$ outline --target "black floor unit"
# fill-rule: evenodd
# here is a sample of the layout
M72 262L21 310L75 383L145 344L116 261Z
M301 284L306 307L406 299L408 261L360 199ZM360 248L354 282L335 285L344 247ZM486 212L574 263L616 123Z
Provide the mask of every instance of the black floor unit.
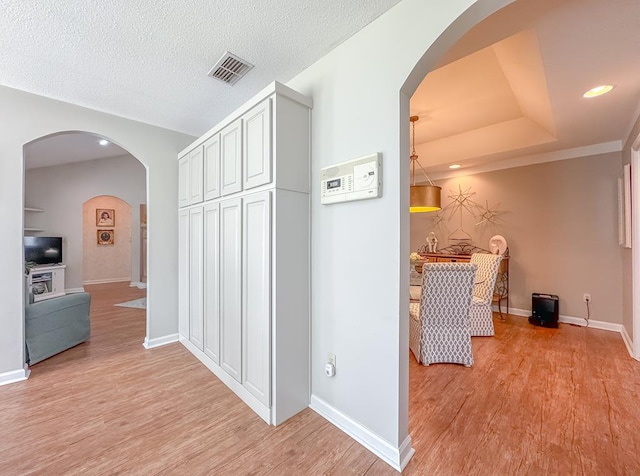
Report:
M559 300L557 295L534 293L532 295L532 314L529 318L529 322L534 325L539 326L553 328L558 328L559 308L558 304Z

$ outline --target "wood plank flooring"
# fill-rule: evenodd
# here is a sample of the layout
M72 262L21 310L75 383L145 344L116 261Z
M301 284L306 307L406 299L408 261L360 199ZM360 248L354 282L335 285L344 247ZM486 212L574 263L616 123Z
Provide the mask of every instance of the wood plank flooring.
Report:
M92 297L92 340L33 366L30 380L0 387L0 475L57 474L268 474L272 475L345 474L387 475L395 473L389 466L309 409L276 428L266 425L178 343L146 351L142 346L145 330L145 311L112 305L144 296L144 291L121 284L86 286ZM638 394L640 387L640 363L630 360L619 334L564 325L558 330L534 328L522 318L508 317L506 322L496 321L496 338L473 338L475 364L472 368L443 364L422 367L410 357L410 429L416 454L404 473L444 475L477 474L640 474L640 417Z
M505 323L495 319L496 336L492 338L472 338L475 362L472 368L453 365L420 366L411 357L410 378L410 429L416 454L406 469L408 474L460 475L569 474L640 474L640 397L640 363L630 358L619 334L610 332L561 324L559 329L547 329L530 326L525 318L508 316Z

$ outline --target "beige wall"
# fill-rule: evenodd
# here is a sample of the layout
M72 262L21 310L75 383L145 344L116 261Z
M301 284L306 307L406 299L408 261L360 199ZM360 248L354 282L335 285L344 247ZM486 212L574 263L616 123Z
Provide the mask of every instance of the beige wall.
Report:
M474 225L481 220L463 212L463 229L472 235L476 246L488 248L489 237L500 233L508 240L510 252L510 306L517 309L531 310L531 293L536 292L557 294L560 299L560 315L582 317L587 315L582 293L590 293L592 297L591 319L622 324L622 260L617 234L617 178L621 172L621 153L610 154L546 163L438 181L443 188L443 206L452 201L448 196L461 188L475 193L471 200L501 211L497 225ZM431 230L435 231L441 246L446 245L448 235L460 227L459 214L446 214L443 226L434 227L430 214L412 214L411 219L411 249L415 250Z
M83 268L84 284L119 281L131 281L131 253L132 231L132 211L131 206L121 199L113 196L99 196L91 199L83 204ZM96 209L111 209L115 211L115 219L114 226L96 226ZM98 245L97 234L98 229L105 229L114 230L114 245Z

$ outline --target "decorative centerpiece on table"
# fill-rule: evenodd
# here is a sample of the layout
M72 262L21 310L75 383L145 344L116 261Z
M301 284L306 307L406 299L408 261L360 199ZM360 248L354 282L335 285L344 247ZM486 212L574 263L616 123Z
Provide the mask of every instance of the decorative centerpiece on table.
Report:
M411 269L413 272L414 270L420 273L422 272L423 260L420 254L416 252L412 252L410 255L410 259Z

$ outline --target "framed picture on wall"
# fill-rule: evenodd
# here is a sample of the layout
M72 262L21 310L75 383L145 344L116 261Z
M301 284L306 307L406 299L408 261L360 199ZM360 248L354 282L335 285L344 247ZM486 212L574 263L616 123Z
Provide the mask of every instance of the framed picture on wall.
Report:
M115 226L115 209L96 209L96 226Z
M114 229L97 229L97 245L114 245Z

